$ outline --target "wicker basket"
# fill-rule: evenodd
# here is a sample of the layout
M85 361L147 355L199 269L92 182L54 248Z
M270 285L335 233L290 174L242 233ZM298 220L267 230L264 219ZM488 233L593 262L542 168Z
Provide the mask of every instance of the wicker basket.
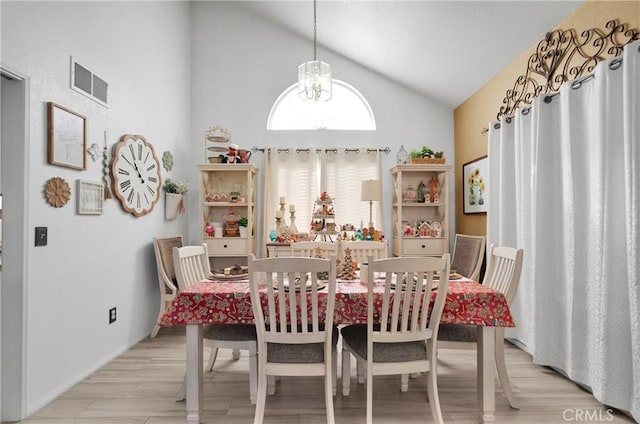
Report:
M428 158L411 158L410 160L412 164L443 164L446 162L446 158L432 158L426 157Z

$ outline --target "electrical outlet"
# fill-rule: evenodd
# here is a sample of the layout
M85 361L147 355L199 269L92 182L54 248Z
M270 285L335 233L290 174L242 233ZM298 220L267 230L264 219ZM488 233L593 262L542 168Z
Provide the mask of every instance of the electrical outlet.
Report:
M116 320L116 307L112 307L114 308L109 309L109 324L111 324L115 322Z

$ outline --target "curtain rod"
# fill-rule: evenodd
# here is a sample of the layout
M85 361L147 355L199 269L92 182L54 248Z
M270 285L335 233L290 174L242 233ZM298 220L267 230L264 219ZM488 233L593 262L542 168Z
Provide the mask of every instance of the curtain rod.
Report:
M295 150L295 153L309 153L312 148L277 148L276 150L278 153L283 152L288 153L292 150ZM383 152L388 154L392 151L388 146L383 148L369 148L363 149L368 153L379 152ZM343 149L343 148L313 148L316 153L326 152L324 153L337 153L339 149ZM263 153L266 151L271 151L271 148L265 147L261 147L253 146L250 151ZM361 149L359 148L344 148L344 153L354 152L359 153Z

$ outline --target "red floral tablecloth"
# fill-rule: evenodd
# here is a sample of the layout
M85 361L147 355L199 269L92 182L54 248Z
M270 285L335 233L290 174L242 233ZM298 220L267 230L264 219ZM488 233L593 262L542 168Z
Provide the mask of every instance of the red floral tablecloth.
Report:
M179 294L158 323L162 326L170 326L194 324L224 324L253 323L253 313L248 282L202 282ZM447 296L441 322L501 327L514 327L515 325L505 298L503 294L473 281L451 281L448 286ZM366 324L366 285L356 282L338 282L336 289L336 301L334 319L334 324ZM432 297L435 299L435 290Z

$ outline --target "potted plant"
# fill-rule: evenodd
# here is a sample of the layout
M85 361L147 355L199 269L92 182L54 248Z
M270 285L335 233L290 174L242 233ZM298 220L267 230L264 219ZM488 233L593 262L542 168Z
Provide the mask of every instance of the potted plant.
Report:
M435 152L431 149L423 145L420 150L415 150L415 149L410 152L411 163L426 164L444 164L445 160L443 151Z
M240 237L246 238L247 236L248 218L245 217L241 217L238 221L239 228L240 232Z
M165 181L163 188L166 193L169 193L183 195L187 193L189 189L188 183L184 181L179 181L175 182L168 178Z
M165 193L165 219L170 220L176 219L178 216L186 211L184 203L184 195L188 192L189 188L188 183L184 181L173 181L167 177L163 186Z

